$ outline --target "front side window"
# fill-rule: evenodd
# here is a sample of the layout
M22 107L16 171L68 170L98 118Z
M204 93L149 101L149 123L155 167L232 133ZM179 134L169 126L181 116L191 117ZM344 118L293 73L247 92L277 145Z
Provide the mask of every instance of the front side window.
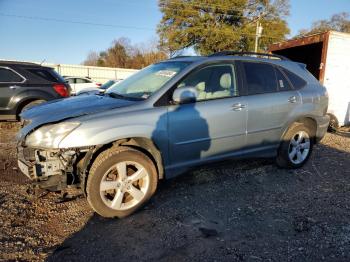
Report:
M151 65L134 74L121 82L117 83L113 85L107 90L107 94L109 94L128 98L141 99L146 99L154 93L160 89L169 81L173 78L190 64L189 62L172 61L168 61L155 64Z
M273 66L268 64L262 63L246 62L242 62L245 73L248 92L249 95L258 94L271 93L277 91L277 84L275 70Z
M188 76L182 81L178 84L177 88L185 87L193 87L197 89L198 93L197 101L207 100L227 97L238 96L238 90L234 70L234 66L231 64L224 64L220 65L215 65L209 66L192 73Z
M21 77L16 73L11 70L10 70L6 68L0 68L0 83L18 83L23 81L24 79Z

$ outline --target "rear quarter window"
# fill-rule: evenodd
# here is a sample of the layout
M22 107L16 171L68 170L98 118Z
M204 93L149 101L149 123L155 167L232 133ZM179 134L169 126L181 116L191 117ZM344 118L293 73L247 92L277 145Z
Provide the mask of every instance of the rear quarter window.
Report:
M276 74L278 87L279 91L288 91L293 89L289 80L287 80L286 76L281 72L279 68L276 68Z
M306 81L300 77L293 73L288 70L284 69L282 69L283 72L287 77L290 81L294 89L299 89L303 88L306 84Z
M32 74L36 75L35 76L47 81L52 82L63 82L64 80L59 79L53 72L55 71L50 69L34 68L27 68L29 69L25 69Z

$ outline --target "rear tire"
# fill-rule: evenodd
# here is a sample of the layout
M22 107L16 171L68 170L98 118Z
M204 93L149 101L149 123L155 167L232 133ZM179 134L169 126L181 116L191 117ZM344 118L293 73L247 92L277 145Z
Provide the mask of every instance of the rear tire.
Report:
M279 167L292 169L301 167L306 163L310 156L312 152L314 141L314 135L310 128L305 125L301 123L296 123L292 125L284 136L279 148L277 157L276 162Z
M158 180L157 172L152 160L141 152L132 148L126 147L114 147L101 153L93 163L88 176L86 189L87 195L87 200L91 207L100 215L104 217L125 217L133 213L146 203L156 191Z
M337 117L332 114L328 114L330 118L329 126L328 127L328 131L331 132L336 132L339 127L339 122L337 118Z

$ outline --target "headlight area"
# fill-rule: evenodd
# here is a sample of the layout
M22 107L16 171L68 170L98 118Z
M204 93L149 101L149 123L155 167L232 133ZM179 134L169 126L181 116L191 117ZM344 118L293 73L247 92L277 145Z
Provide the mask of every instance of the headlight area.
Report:
M78 163L84 156L89 149L53 149L49 150L28 148L26 147L20 147L18 150L18 165L22 172L32 180L37 187L54 191L63 190L69 185L72 186L80 186L80 177L78 167Z
M58 148L61 141L70 133L80 125L80 123L74 122L65 122L61 123L43 126L33 132L26 138L25 143L26 146L36 148L49 148L51 149Z

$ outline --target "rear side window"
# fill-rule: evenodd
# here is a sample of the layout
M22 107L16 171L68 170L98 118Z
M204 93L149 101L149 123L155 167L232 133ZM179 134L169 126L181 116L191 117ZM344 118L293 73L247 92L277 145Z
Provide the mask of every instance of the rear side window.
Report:
M92 82L86 79L78 78L77 77L76 82L77 84L86 83L90 83Z
M57 82L57 78L54 77L50 72L50 71L43 69L39 69L33 68L35 69L30 68L32 69L28 69L26 70L33 74L47 81L52 82Z
M292 84L294 88L295 89L299 89L303 88L306 84L306 81L301 78L295 74L285 69L282 69L285 74L288 78Z
M249 95L258 94L277 92L277 87L276 76L274 67L268 64L261 63L247 62L242 62L245 73L248 92Z
M21 81L25 80L16 73L11 70L10 70L6 68L0 68L0 83L14 83L23 82Z
M276 71L277 83L279 91L288 91L293 89L290 83L285 76L280 70L276 68Z
M71 78L67 79L67 80L69 84L74 84L75 83L75 79L74 78Z

